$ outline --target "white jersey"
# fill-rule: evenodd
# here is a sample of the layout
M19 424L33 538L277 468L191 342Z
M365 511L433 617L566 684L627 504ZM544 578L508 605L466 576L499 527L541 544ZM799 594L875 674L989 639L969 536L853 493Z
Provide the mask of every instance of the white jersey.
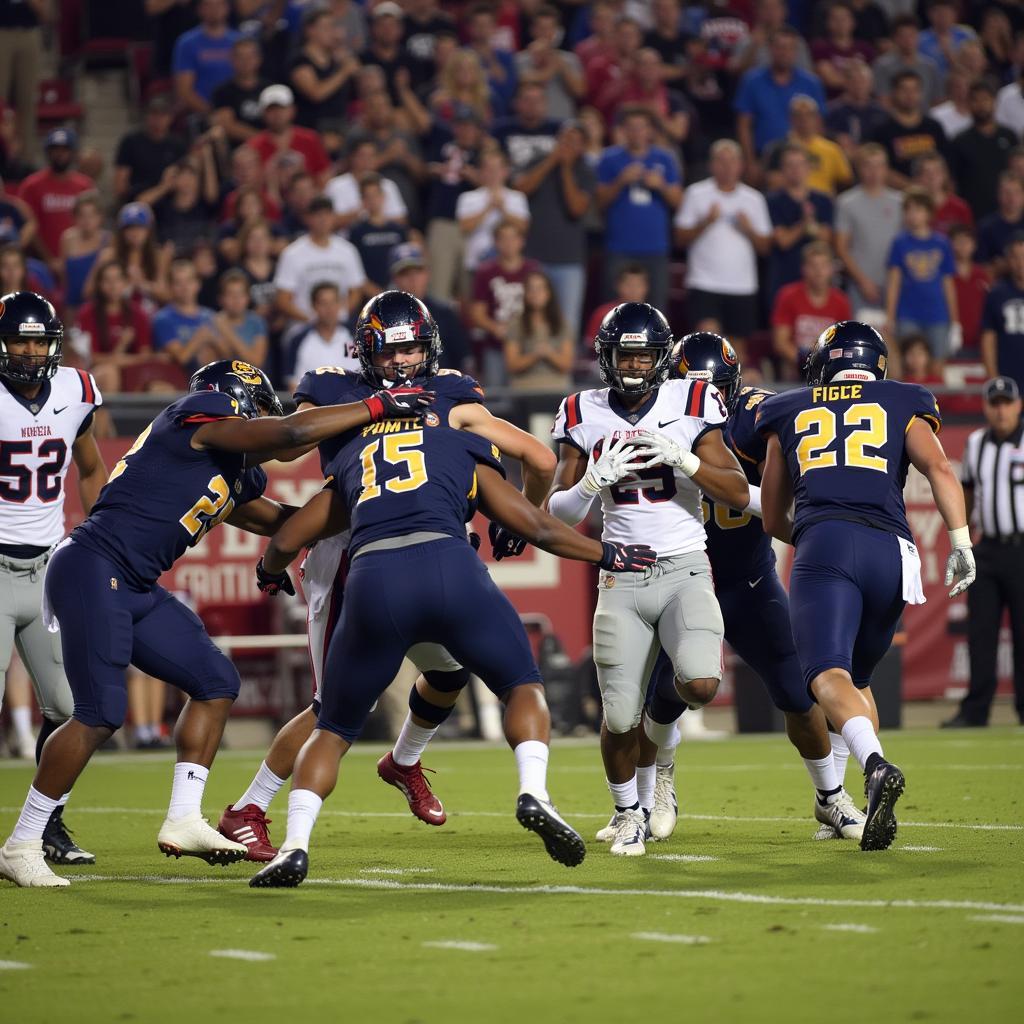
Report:
M94 410L103 402L91 374L67 367L58 367L55 377L44 383L38 396L28 401L0 383L0 545L50 547L64 536L64 485L75 441L91 423Z
M588 390L562 400L552 431L555 441L572 445L588 458L599 444L609 444L623 436L629 437L642 431L662 434L690 451L708 430L723 428L728 413L716 387L705 381L683 379L666 381L643 406L632 413L626 410L617 393L608 388ZM706 541L699 487L679 470L657 465L639 472L600 492L603 515L602 540L614 543L647 543L664 558L705 549Z

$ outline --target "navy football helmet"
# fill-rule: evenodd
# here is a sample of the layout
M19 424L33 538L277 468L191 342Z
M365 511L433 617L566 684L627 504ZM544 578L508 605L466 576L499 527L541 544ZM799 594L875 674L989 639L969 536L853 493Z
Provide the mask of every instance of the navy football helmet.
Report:
M212 362L196 371L189 382L189 391L193 393L212 390L227 394L237 402L239 413L246 418L256 418L262 415L283 416L285 411L267 375L260 369L245 361L224 359Z
M594 339L601 379L608 386L621 394L637 396L645 394L659 387L667 378L671 369L672 331L664 315L652 305L644 302L625 302L616 306L606 314ZM646 352L653 356L653 367L644 371L635 370L621 371L618 366L619 355L623 353Z
M396 379L407 380L437 374L442 345L436 322L423 302L409 293L398 290L389 290L381 293L367 302L360 313L355 330L355 346L364 379L374 386L391 386ZM404 346L418 343L424 347L424 356L421 362L404 369L398 378L387 377L384 369L374 365L373 356L385 352L387 346Z
M873 327L861 322L848 320L838 322L825 329L819 336L804 365L805 377L808 385L821 385L829 382L840 372L847 372L846 379L865 380L880 380L886 377L888 357L888 348L880 334Z
M30 291L18 291L0 297L0 376L17 383L28 384L40 383L53 377L60 363L62 351L63 326L52 304L45 297ZM48 343L46 356L14 355L9 351L8 341L30 341L44 338Z
M734 348L726 338L714 332L700 331L685 335L673 348L673 363L680 377L710 381L720 391L730 413L734 411L742 385L741 366Z

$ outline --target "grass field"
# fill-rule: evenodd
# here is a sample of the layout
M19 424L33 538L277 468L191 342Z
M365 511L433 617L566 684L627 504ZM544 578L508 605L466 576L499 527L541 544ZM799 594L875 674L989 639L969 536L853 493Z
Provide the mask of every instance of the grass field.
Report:
M20 890L0 881L0 1005L3 1022L322 1021L418 1022L753 1021L1002 1021L1020 1014L1024 984L1024 730L1001 729L983 733L910 732L886 736L887 754L904 768L908 780L897 841L888 853L862 854L851 842L811 842L810 791L803 769L781 737L742 738L681 748L678 780L683 816L675 836L640 858L614 858L593 842L580 869L562 869L514 819L514 765L508 750L436 746L427 759L449 813L448 825L434 830L408 817L401 795L376 780L372 749L353 752L313 837L310 879L298 890L250 890L251 864L213 869L198 861L168 861L157 853L155 839L169 793L170 756L99 756L82 779L66 816L99 863L68 890ZM551 794L588 840L606 818L608 802L594 744L555 746ZM215 764L204 805L211 818L240 793L260 755L231 750ZM9 832L31 775L29 767L0 764L0 835ZM283 836L284 796L272 809L272 836ZM216 950L265 954L262 960L223 958ZM851 763L847 788L857 788Z

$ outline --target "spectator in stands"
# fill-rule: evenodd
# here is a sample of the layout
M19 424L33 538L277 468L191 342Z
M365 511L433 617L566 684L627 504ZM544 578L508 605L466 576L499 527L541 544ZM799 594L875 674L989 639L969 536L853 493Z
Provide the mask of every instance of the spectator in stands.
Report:
M604 276L606 292L610 294L619 270L624 263L640 262L648 268L651 284L651 302L659 308L665 308L668 295L668 264L671 247L671 218L682 197L678 162L672 152L653 144L654 122L649 110L642 108L622 108L618 120L623 145L611 146L606 150L597 167L597 202L605 212L606 223Z
M2 180L0 180L0 245L16 243L23 249L27 251L36 233L38 226L32 210L16 193L7 191Z
M0 295L6 295L12 292L24 290L35 291L49 298L48 290L39 278L30 268L24 252L15 244L8 244L0 247Z
M609 124L613 121L613 113L619 101L621 85L620 80L633 57L643 47L643 30L635 20L624 16L617 18L612 50L602 50L590 58L585 65L585 101L599 110Z
M738 76L754 68L766 67L770 62L770 43L776 32L787 24L788 9L785 0L757 0L755 18L747 40L732 61L730 70ZM810 48L802 36L798 36L796 40L797 51L796 66L807 72L814 72L813 64Z
M929 113L942 127L947 139L951 141L961 132L970 127L972 122L969 106L969 94L971 79L967 72L959 68L954 68L946 78L946 100L930 109Z
M855 37L855 18L852 8L842 0L834 0L829 7L825 19L825 37L813 42L811 49L816 71L826 90L826 94L831 98L838 96L846 87L845 69L854 61L870 63L874 56L874 47Z
M934 205L933 224L935 230L948 235L951 227L958 224L973 228L974 218L969 205L961 198L953 192L946 160L938 152L930 152L919 158L913 163L913 180L915 185L925 190L931 197Z
M683 28L683 21L680 0L652 0L650 8L650 26L644 37L644 47L655 50L659 56L662 66L662 77L667 82L679 83L684 76L686 61L686 47L689 37ZM592 8L591 22L593 26L595 4Z
M271 192L266 183L262 161L256 150L249 146L245 145L236 148L231 157L231 180L225 184L229 190L224 198L221 213L222 221L232 221L236 215L235 206L239 195L243 189L253 190L259 193L262 198L267 217L270 221L279 222L282 217L281 195Z
M1015 51L1014 30L1006 13L998 7L987 7L982 13L979 31L979 41L983 45L989 69L1000 84L1011 81L1016 73L1017 67Z
M965 350L978 351L980 346L981 318L991 282L985 269L975 262L976 242L972 229L963 225L954 225L948 233L954 256L955 268L954 282L957 296L957 302L963 334L963 346Z
M825 122L827 134L836 140L851 160L858 147L872 137L886 120L886 110L873 98L874 80L870 67L861 60L850 60L843 70L844 86L843 93L827 107Z
M216 249L211 238L202 237L196 239L184 254L189 257L192 261L200 280L198 299L199 305L216 310L219 306L219 266Z
M293 124L295 110L293 93L287 85L275 84L264 89L260 95L260 106L265 128L250 138L246 144L257 152L263 165L269 187L280 194L289 175L296 170L302 170L311 175L320 187L325 182L330 170L330 162L319 135L312 130Z
M897 75L910 71L917 73L920 86L917 106L922 113L943 100L942 78L936 64L932 59L921 54L918 49L919 33L917 21L913 14L904 14L892 20L890 33L893 47L877 59L874 64L876 90L879 96L889 96L895 87Z
M438 84L429 97L429 113L435 121L445 125L450 124L457 108L465 107L471 109L484 125L492 121L492 109L490 99L490 87L485 70L475 51L466 48L457 50L446 63L438 78Z
M115 158L114 177L114 193L117 200L122 203L135 199L140 193L156 186L160 181L165 169L175 164L186 155L185 141L171 131L173 120L173 110L170 102L166 96L158 94L152 97L146 104L142 128L127 132L120 140Z
M234 42L231 52L232 76L214 89L211 98L211 123L220 125L232 146L238 146L247 141L259 132L263 126L260 97L264 89L270 84L261 73L262 51L258 40L251 37L241 37Z
M333 233L334 210L331 201L327 196L318 196L310 204L306 219L308 231L285 248L278 261L274 282L277 288L276 300L278 308L284 316L293 321L307 321L313 312L309 282L333 283L337 288L343 317L347 317L350 307L359 303L366 283L365 273L357 251L350 242Z
M331 199L335 213L335 229L345 231L365 213L360 191L361 181L371 174L378 176L384 197L384 212L388 220L404 223L408 220L408 211L401 193L394 181L377 173L378 151L376 143L369 139L358 140L351 146L348 161L348 171L328 180L323 192Z
M197 25L197 20L194 0L183 3L179 0L144 0L144 12L152 24L154 44L152 61L154 75L159 78L166 78L171 72L173 51L177 39Z
M46 0L30 0L23 2L12 1L0 4L0 105L14 97L18 132L24 152L29 155L35 152L37 127L36 116L40 76L44 57L42 26L51 20L51 9Z
M743 360L745 356L745 342L757 328L758 257L767 255L772 241L772 225L765 198L760 192L742 183L743 151L734 140L719 140L711 146L710 177L688 187L675 219L676 239L679 245L688 249L686 278L688 315L696 330L709 330L727 334Z
M544 4L535 9L530 22L532 41L515 55L517 74L520 82L530 82L542 85L545 91L547 109L550 116L560 121L570 118L574 115L577 103L584 95L585 81L580 60L575 54L558 48L559 38L562 32L559 13L555 7Z
M500 117L507 115L517 84L517 79L514 55L494 45L497 28L497 21L492 4L481 2L471 7L465 19L467 45L476 55L488 80L491 110L495 116Z
M200 366L223 356L221 346L213 327L213 311L199 305L197 300L200 287L199 277L190 258L178 257L172 261L169 273L170 302L157 311L152 321L152 342L154 351L164 356L189 375Z
M997 124L994 117L996 93L992 83L982 80L971 85L968 97L973 125L956 137L950 148L951 165L960 193L970 206L975 218L979 219L995 211L999 177L1007 166L1010 152L1015 148L1019 141L1012 131Z
M943 384L944 380L941 370L936 364L926 337L919 333L912 333L900 339L900 380L909 383L914 383L930 388Z
M238 261L240 250L240 235L247 226L256 222L269 224L267 207L263 197L257 190L249 188L237 189L234 219L222 223L218 231L218 254L228 264ZM274 237L273 245L275 254L281 251L287 242L282 229L271 225L271 231Z
M110 246L110 232L106 230L99 194L92 192L85 192L76 197L74 207L74 222L61 236L62 279L64 287L63 301L66 315L70 319L85 300L85 285L100 252Z
M119 213L112 248L100 254L98 266L111 259L120 265L129 289L132 300L140 302L150 315L169 298L167 283L170 261L174 253L170 246L157 246L153 211L144 203L134 202L122 207Z
M633 56L625 70L620 97L620 106L634 107L639 106L648 109L654 119L656 134L659 141L668 146L682 146L688 137L693 111L693 107L682 94L667 87L664 77L665 67L657 50L645 46Z
M260 367L265 363L268 352L268 326L263 317L250 309L250 295L249 280L245 272L239 269L229 269L220 276L218 288L219 310L213 317L213 328L219 337L222 358L238 358Z
M151 320L140 303L129 298L130 288L119 263L109 260L99 264L93 277L89 299L78 312L73 341L74 348L88 354L90 368L102 394L122 391L121 372L124 367L148 358L151 352Z
M372 173L363 177L360 184L362 216L349 230L349 239L358 251L367 277L366 288L368 295L383 291L389 278L391 251L408 240L408 229L403 223L387 217L383 180L380 175Z
M205 116L210 113L213 90L232 76L231 53L233 45L240 35L229 27L230 6L227 0L199 0L198 7L199 25L180 36L175 44L172 62L175 91L179 103L188 113Z
M504 383L505 371L503 350L510 322L521 313L525 280L530 272L541 270L536 261L524 258L525 232L521 222L505 219L494 230L495 258L481 263L474 274L469 320L476 333L474 351L481 374L487 385Z
M293 175L286 185L282 209L281 222L286 237L294 239L305 233L308 214L313 200L320 194L313 177L303 171Z
M347 108L354 96L354 80L360 65L358 59L338 32L334 19L326 8L312 6L304 10L302 18L303 45L291 64L290 82L297 99L295 123L303 127L315 130L338 129L345 123Z
M529 203L525 195L507 187L509 168L507 157L501 150L489 150L481 158L479 187L461 194L456 201L456 216L464 241L464 267L471 275L495 248L495 229L501 221L510 220L518 226L523 237L530 219Z
M616 291L615 298L598 306L589 317L583 337L583 351L593 357L593 340L605 316L618 305L625 302L644 302L648 301L649 285L649 275L647 270L642 264L626 264L621 269L616 279Z
M371 64L381 67L393 102L399 102L397 83L400 72L404 72L407 77L412 75L412 64L403 47L404 13L401 6L393 0L384 0L375 5L369 13L370 20L368 45L358 56L363 65Z
M245 274L249 283L250 307L276 329L276 286L274 282L276 259L273 249L273 237L268 222L254 222L243 227L238 239L240 252L236 267Z
M997 210L981 220L977 229L978 249L976 258L978 262L986 266L992 279L1000 277L1006 270L1006 247L1011 238L1024 231L1024 182L1012 172L1005 172L1000 176L997 188Z
M550 282L542 271L534 271L527 275L524 284L522 312L508 326L504 352L509 386L515 390L540 389L568 393L572 382L572 370L574 363L575 335L566 324Z
M810 165L807 152L794 142L783 145L779 159L780 165L781 188L767 196L768 209L772 224L772 244L768 265L768 299L772 300L781 287L800 280L802 267L801 254L807 244L814 241L831 242L834 208L830 196L809 186Z
M993 284L984 306L980 347L986 373L990 377L1001 375L1010 377L1017 382L1019 387L1024 386L1024 233L1017 233L1008 240L1005 251L1006 276Z
M456 216L458 198L479 184L479 166L484 136L481 124L476 114L467 106L455 111L450 128L436 125L427 142L426 174L429 181L425 212L427 249L430 255L430 290L432 294L449 302L457 291L462 264L462 236Z
M333 18L337 29L343 36L348 46L356 53L360 52L366 44L367 32L366 14L361 4L353 0L327 0L323 5L329 12Z
M966 41L976 37L974 30L964 25L957 24L958 6L955 0L930 0L927 6L927 16L931 27L920 34L918 44L919 52L935 62L941 75L945 76L950 69L951 62L960 46Z
M816 102L808 96L798 95L790 103L790 130L786 141L799 145L807 152L809 159L809 176L808 183L811 187L831 196L852 183L853 173L845 154L840 146L821 133L822 121L820 110ZM770 166L774 158L770 155L769 160Z
M893 75L889 106L889 118L877 131L873 139L885 147L889 158L889 182L892 187L903 189L909 186L913 161L928 152L944 152L946 145L945 133L935 120L921 112L921 77L916 71L906 70Z
M797 67L797 33L787 25L776 31L770 42L768 65L749 70L740 81L735 101L737 131L747 164L748 174L753 180L759 177L759 156L769 144L784 137L789 129L789 110L791 102L796 95L806 95L813 99L823 112L825 99L820 80L813 74Z
M417 88L431 81L436 73L435 59L436 41L443 34L455 34L455 23L451 15L439 9L438 0L405 0L404 49L411 66L412 86Z
M1016 80L1002 87L998 92L996 107L996 119L998 123L1012 131L1020 138L1024 133L1024 82L1024 64L1022 63L1017 72Z
M832 283L834 258L831 248L825 241L815 241L805 245L801 251L801 279L782 288L775 298L771 316L773 349L787 379L797 379L809 353L822 331L835 322L850 319L852 315L849 301L846 295Z
M517 174L554 150L559 129L559 123L549 117L545 91L538 82L521 82L516 91L513 116L495 123L492 135L501 144L508 156L512 173Z
M77 134L71 128L56 128L47 135L44 147L48 167L27 176L21 184L19 191L20 198L29 206L38 224L35 246L40 256L56 274L60 271L60 239L64 231L72 225L75 198L81 193L94 190L95 182L89 177L76 171L73 166L78 145Z
M955 267L952 249L947 238L934 230L932 223L934 208L931 197L921 189L911 188L903 195L904 230L896 235L889 254L886 293L886 333L889 338L900 338L912 333L925 334L934 359L941 365L962 342L954 281Z
M616 0L597 0L589 6L589 30L590 34L574 45L573 51L580 61L586 74L588 66L595 58L601 61L613 59L617 49L618 21L621 4Z
M573 338L579 337L586 280L587 236L585 217L592 205L597 183L596 175L584 160L584 134L578 122L569 121L563 125L554 148L545 156L539 157L516 178L513 185L529 198L531 215L525 254L539 261L553 290L567 329Z
M188 156L167 169L157 187L141 192L138 200L151 206L156 220L160 242L173 244L176 253L183 254L200 238L209 238L213 235L219 194L216 164L212 146L202 145Z
M329 281L319 281L313 285L310 294L312 317L309 322L297 326L286 336L285 343L288 349L291 370L288 381L288 389L294 389L305 373L322 366L336 366L346 370L358 372L359 364L354 356L352 335L344 322L347 318L345 301L337 285Z

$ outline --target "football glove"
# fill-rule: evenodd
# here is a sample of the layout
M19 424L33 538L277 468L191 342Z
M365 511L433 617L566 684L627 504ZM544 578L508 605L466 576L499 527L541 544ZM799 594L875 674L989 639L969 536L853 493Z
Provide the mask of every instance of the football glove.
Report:
M384 419L418 418L435 400L437 393L417 387L400 386L387 389L380 389L368 398L363 400L370 412L371 422L377 422Z
M968 527L963 527L949 532L952 551L947 560L945 576L945 586L952 586L948 597L953 598L966 591L976 578L976 567Z
M295 596L296 592L287 571L279 573L271 573L264 569L262 556L256 566L257 586L260 591L272 597L276 596L282 591L291 596Z
M596 456L592 453L585 473L580 482L580 487L583 492L591 497L597 494L603 489L617 483L643 465L635 464L637 459L645 459L655 453L646 447L637 448L634 440L621 437L610 445L605 437L600 455Z
M641 572L651 567L657 561L657 552L648 545L644 544L628 544L603 542L604 555L598 564L601 569L613 572Z
M643 465L644 469L657 465L663 465L673 468L678 468L686 477L692 477L700 468L700 459L691 451L664 435L651 432L644 432L633 439L639 442L653 454Z
M467 530L467 539L473 551L479 551L481 544L481 536L475 531L471 530Z
M521 555L527 546L527 541L496 523L491 521L488 528L489 539L492 546L492 555L495 561L499 561L506 557L517 557Z

